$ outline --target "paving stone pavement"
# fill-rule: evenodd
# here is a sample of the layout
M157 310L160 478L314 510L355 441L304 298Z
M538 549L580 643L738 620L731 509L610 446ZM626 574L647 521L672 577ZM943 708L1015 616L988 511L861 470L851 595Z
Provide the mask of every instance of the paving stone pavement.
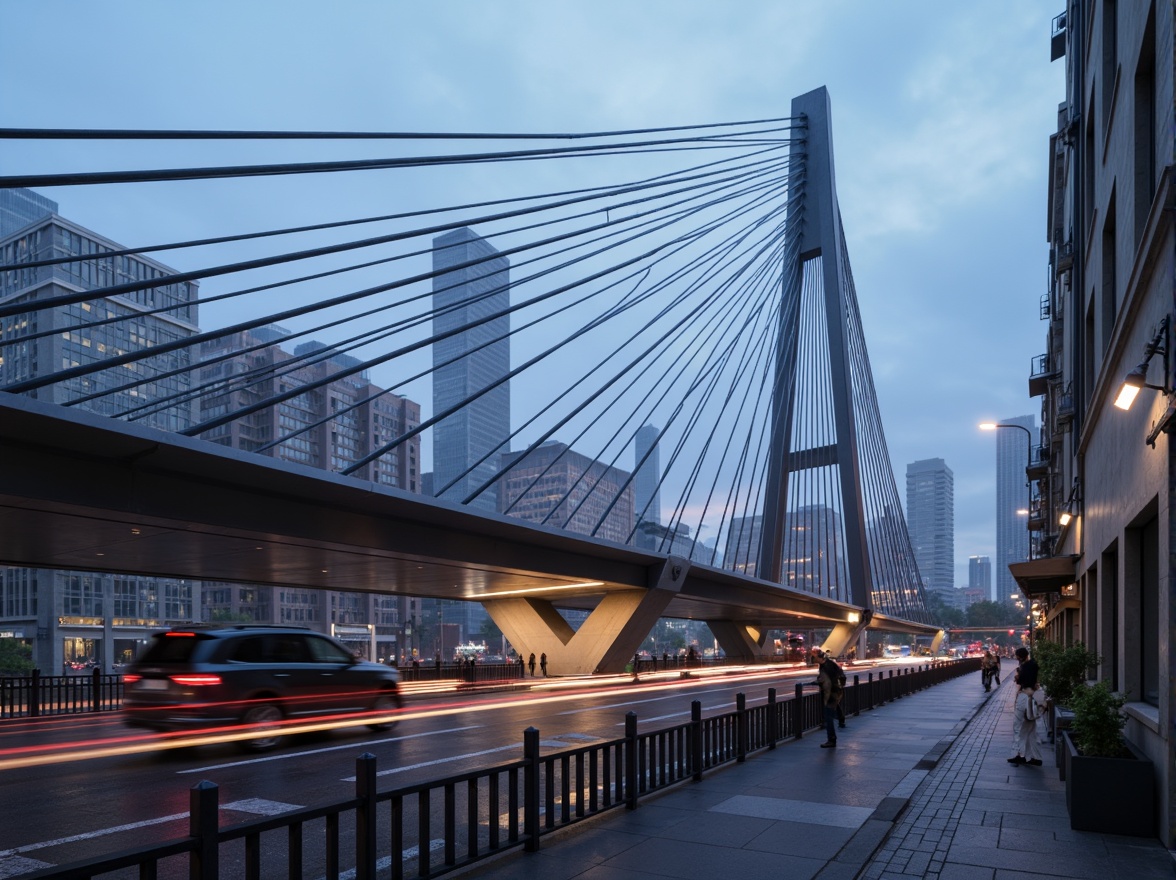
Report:
M819 749L823 735L810 735L749 756L747 761L713 771L703 778L642 799L636 811L617 810L543 840L539 853L518 853L470 868L464 875L487 880L643 880L664 877L784 877L790 880L910 880L913 876L935 880L1176 879L1176 859L1158 840L1071 831L1051 744L1042 746L1044 767L1010 766L1013 692L1010 680L992 693L984 693L977 674L964 676L850 718L836 749Z

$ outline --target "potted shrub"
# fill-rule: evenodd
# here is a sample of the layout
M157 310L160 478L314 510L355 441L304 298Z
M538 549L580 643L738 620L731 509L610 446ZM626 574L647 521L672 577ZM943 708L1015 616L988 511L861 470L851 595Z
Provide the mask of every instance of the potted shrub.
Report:
M1091 670L1098 666L1100 659L1096 653L1087 650L1085 644L1080 641L1065 647L1055 642L1045 641L1035 645L1033 655L1039 666L1039 682L1044 686L1048 699L1049 712L1047 724L1050 736L1055 744L1055 756L1060 780L1065 780L1065 766L1061 738L1057 733L1070 725L1071 714L1068 709L1072 694L1085 683Z
M1074 715L1070 728L1063 732L1067 804L1073 829L1136 836L1155 836L1154 790L1155 784L1152 763L1124 738L1122 731L1125 719L1121 711L1125 701L1124 696L1111 690L1105 681L1091 685L1083 685L1073 691L1069 703Z

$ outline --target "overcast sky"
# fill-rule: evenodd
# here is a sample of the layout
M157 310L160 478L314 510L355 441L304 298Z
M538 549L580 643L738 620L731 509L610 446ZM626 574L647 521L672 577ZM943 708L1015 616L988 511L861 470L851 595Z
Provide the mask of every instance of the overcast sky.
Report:
M823 85L830 91L840 205L889 447L903 498L907 463L942 457L955 474L956 585L966 585L968 555L995 555L994 436L977 431L978 422L1038 412L1026 393L1031 358L1045 350L1045 327L1037 311L1048 280L1045 235L1047 147L1063 92L1063 62L1049 63L1050 24L1064 4L1016 0L973 3L903 0L728 2L685 0L531 0L433 3L266 0L211 2L49 2L5 4L6 40L0 59L2 126L33 127L455 131L593 131L787 116L792 97ZM99 188L41 190L61 204L61 214L128 245L325 219L315 206L177 198L169 204L113 200ZM0 147L0 174L104 168L93 147L11 142ZM340 182L337 217L386 212Z

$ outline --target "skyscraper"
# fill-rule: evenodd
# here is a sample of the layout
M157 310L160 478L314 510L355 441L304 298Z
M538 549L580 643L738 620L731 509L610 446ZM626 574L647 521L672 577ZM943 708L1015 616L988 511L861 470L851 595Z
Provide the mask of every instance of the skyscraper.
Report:
M0 189L0 239L8 237L33 222L58 212L58 203L29 189L22 188Z
M1029 555L1028 509L1029 503L1029 491L1026 472L1032 435L1036 431L1035 418L1032 414L1003 420L999 424L1021 426L1031 433L1015 429L1001 429L996 431L996 555L993 601L1007 602L1019 589L1008 568L1008 564L1025 561Z
M969 561L969 580L968 585L969 589L981 590L986 598L990 596L992 587L992 567L990 558L986 556L970 556Z
M919 571L927 588L949 594L954 588L954 480L952 472L943 459L935 458L908 463L906 474L907 492L907 524Z
M659 430L651 425L643 425L635 434L635 460L637 468L634 478L635 500L635 516L642 523L660 524L661 520L659 481L661 477L658 444Z
M509 316L503 313L509 306L509 261L482 238L466 227L434 238L433 321L433 415L443 417L433 428L433 485L436 496L460 503L488 484L497 471L498 453L504 450L510 431L510 382L502 381L510 369ZM471 506L492 512L497 512L497 487L491 485L470 501Z

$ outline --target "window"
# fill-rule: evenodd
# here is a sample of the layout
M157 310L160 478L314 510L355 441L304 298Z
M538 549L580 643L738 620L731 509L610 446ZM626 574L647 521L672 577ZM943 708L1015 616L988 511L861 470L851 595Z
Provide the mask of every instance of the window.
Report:
M1102 0L1103 15L1102 20L1102 63L1101 68L1102 90L1102 120L1104 134L1109 128L1116 84L1118 63L1117 44L1117 0Z
M1101 310L1101 348L1100 353L1105 354L1110 344L1114 329L1117 312L1117 256L1116 251L1117 243L1115 205L1116 193L1112 191L1103 225L1101 260L1101 288L1100 292Z
M1133 127L1134 155L1134 243L1137 250L1141 242L1155 192L1156 166L1155 22L1154 2L1150 9L1139 54L1134 81L1133 108L1134 112Z
M1143 701L1157 706L1159 702L1159 647L1161 626L1159 614L1159 566L1158 517L1153 516L1138 528L1128 529L1128 554L1126 575L1131 610L1137 615L1133 626L1128 631L1127 648L1128 679L1125 684L1130 699Z

